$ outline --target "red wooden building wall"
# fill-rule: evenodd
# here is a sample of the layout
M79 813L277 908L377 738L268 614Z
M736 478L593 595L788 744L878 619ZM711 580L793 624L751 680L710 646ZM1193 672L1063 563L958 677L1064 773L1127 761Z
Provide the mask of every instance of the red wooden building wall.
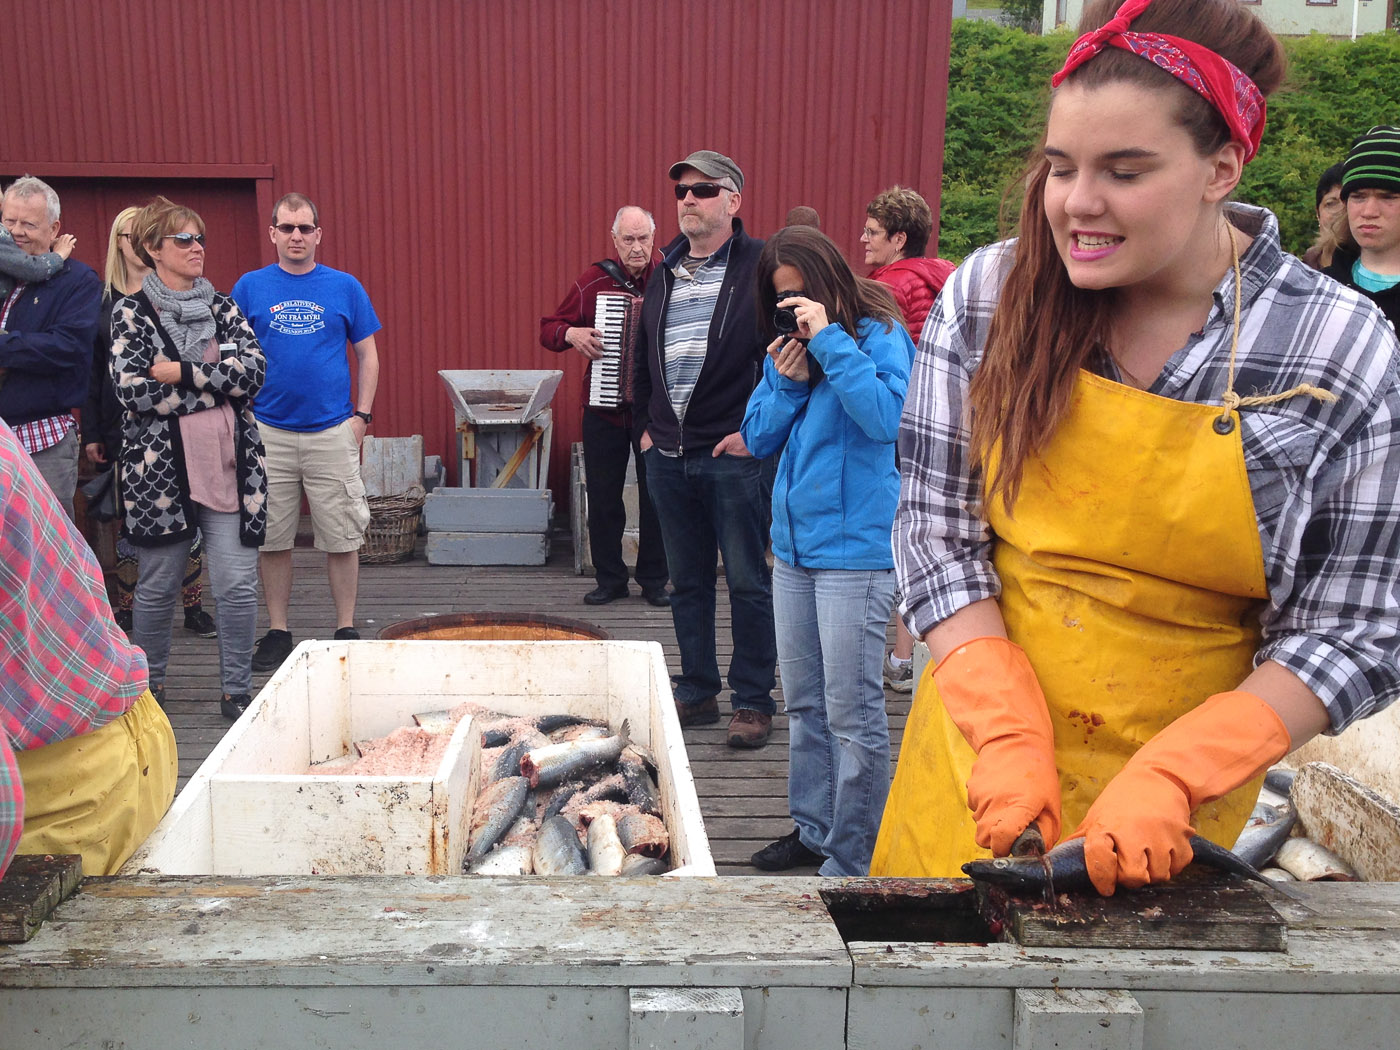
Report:
M757 236L774 230L793 204L811 205L860 271L859 232L867 199L894 182L917 187L938 212L951 0L164 0L50 0L29 6L11 28L27 41L0 64L0 91L8 113L0 140L0 178L27 172L53 179L64 195L66 222L83 239L77 254L100 270L111 215L158 188L210 210L210 275L225 291L240 270L275 260L264 233L271 204L283 191L300 190L317 200L325 233L318 259L356 274L366 285L384 324L376 434L423 433L428 449L453 462L451 409L435 372L441 368L566 368L566 379L555 399L556 430L551 482L559 504L567 498L566 446L577 438L581 361L538 346L538 324L585 265L611 250L608 228L618 205L637 202L655 213L660 244L678 232L665 169L695 148L714 148L733 156L747 175L741 218Z

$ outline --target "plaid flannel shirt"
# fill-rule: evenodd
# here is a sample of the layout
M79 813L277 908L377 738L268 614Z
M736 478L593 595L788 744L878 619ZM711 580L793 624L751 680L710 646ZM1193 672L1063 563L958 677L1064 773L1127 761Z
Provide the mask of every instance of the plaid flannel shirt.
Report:
M8 865L23 826L23 795L13 751L35 748L99 728L128 711L146 688L146 661L141 649L129 643L113 621L96 560L9 427L0 421L0 875Z
M1261 538L1269 597L1261 613L1262 640L1255 661L1274 660L1296 674L1327 705L1333 733L1392 702L1400 689L1400 391L1397 387L1398 339L1373 303L1281 252L1277 219L1265 209L1232 203L1226 211L1232 225L1255 238L1241 257L1242 297L1235 388L1240 395L1283 391L1306 381L1338 394L1338 403L1325 404L1306 397L1241 409L1243 449ZM980 249L949 279L924 328L901 424L902 493L895 524L895 555L903 599L900 612L917 637L971 602L999 596L1001 586L991 563L992 534L980 514L982 471L968 457L967 393L1012 255L1012 241ZM1149 392L1185 402L1220 405L1226 383L1235 293L1232 272L1215 288L1213 306L1204 327L1170 358ZM1105 378L1122 381L1107 361Z

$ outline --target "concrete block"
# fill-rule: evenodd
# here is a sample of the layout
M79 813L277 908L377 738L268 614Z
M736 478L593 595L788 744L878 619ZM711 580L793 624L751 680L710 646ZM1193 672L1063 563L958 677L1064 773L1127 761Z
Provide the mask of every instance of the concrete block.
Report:
M440 488L426 497L423 512L424 521L430 533L443 532L470 533L544 533L548 531L553 509L551 492L546 489L508 489Z
M629 1050L740 1050L744 1045L744 1020L742 995L738 988L643 987L629 989Z
M546 563L548 540L544 533L428 532L425 556L430 564L449 565L523 565L540 566Z
M1142 1050L1144 1043L1144 1013L1138 1001L1128 991L1092 989L1021 989L1015 992L1013 1050Z

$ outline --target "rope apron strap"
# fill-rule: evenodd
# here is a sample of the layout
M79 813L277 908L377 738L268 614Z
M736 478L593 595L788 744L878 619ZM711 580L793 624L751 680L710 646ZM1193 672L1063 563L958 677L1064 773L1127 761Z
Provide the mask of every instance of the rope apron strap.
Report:
M1231 433L1235 427L1232 413L1241 407L1277 403L1299 396L1307 396L1326 403L1337 402L1338 396L1330 391L1309 383L1303 383L1278 393L1241 396L1234 390L1236 359L1239 339L1242 291L1242 277L1236 236L1233 226L1227 222L1226 226L1231 245L1234 288L1233 321L1226 389L1222 397L1223 409L1221 415L1213 425L1216 432L1223 435Z

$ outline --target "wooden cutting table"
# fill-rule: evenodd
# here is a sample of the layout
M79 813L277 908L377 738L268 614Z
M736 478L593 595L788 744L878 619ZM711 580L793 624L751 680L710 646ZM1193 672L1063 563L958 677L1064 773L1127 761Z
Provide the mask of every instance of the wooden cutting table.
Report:
M0 1005L5 1045L40 1050L63 1047L334 1048L345 1050L721 1047L781 1050L940 1048L1159 1050L1224 1047L1265 1050L1311 1047L1394 1048L1400 1035L1400 885L1310 884L1276 905L1288 929L1283 951L1032 947L968 938L976 895L966 883L922 883L925 901L904 917L887 911L876 924L857 901L868 881L735 877L657 880L424 877L249 878L140 876L89 880L27 944L0 948ZM886 938L891 925L923 938L918 943Z

